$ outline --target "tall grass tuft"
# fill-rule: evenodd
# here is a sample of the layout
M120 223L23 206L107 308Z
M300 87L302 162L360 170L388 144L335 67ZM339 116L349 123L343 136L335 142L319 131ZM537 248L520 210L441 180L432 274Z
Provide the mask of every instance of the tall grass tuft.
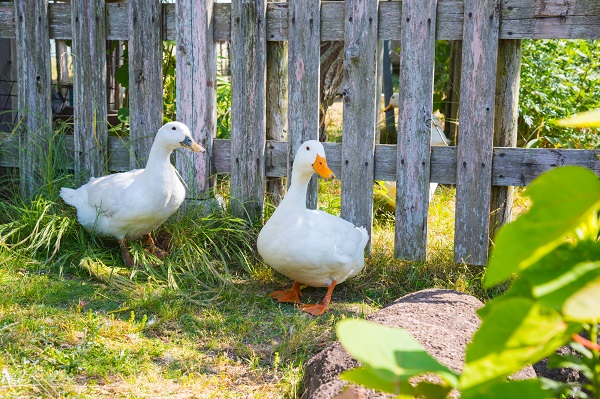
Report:
M75 181L81 181L80 176L74 176L67 163L68 158L64 139L71 127L69 123L61 122L56 125L48 143L40 143L40 148L45 148L42 171L36 172L38 179L37 191L30 197L25 197L20 193L18 176L13 173L2 177L3 197L7 199L0 201L0 264L13 264L28 265L60 273L67 271L74 273L85 271L99 280L124 290L134 289L136 282L143 280L161 287L169 288L193 300L209 300L218 296L222 290L233 286L233 280L237 273L252 273L254 243L256 238L256 229L240 219L236 218L221 210L207 215L203 206L187 206L174 216L154 234L160 247L170 251L170 255L163 261L145 251L140 242L131 242L131 254L138 267L132 270L124 267L117 242L112 239L103 239L86 230L77 222L76 211L58 196L61 186L73 186Z

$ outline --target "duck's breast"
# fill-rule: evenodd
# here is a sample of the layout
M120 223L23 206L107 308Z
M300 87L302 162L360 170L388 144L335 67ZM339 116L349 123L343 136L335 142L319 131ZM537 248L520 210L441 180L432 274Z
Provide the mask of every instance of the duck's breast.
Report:
M338 217L320 211L304 210L298 214L288 213L281 215L274 214L261 231L258 241L259 252L268 264L281 273L296 281L313 286L327 286L334 280L339 283L356 274L364 267L364 252L363 234L350 223Z

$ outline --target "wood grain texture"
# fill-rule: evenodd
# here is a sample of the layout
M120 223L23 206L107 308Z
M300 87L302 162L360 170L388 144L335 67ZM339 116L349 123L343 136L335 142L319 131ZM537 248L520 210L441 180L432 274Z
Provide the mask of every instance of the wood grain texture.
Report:
M100 177L108 172L106 145L108 136L107 129L106 68L106 53L104 0L72 0L71 5L74 37L72 43L73 75L74 139L75 161L74 165L75 175L83 180L78 183L86 182L91 177Z
M504 0L501 5L501 22L499 35L500 39L521 39L525 38L538 39L575 39L579 38L594 39L600 38L600 4L595 0L561 1L553 0ZM437 12L436 35L437 40L462 40L464 17L464 2L460 0L439 0ZM345 1L324 1L321 10L321 22L322 40L341 41L344 36L344 19ZM400 31L396 26L401 14L402 1L384 1L380 3L378 27L379 40L400 40ZM268 41L288 40L288 3L268 3L266 28ZM127 3L107 4L107 34L109 40L128 40ZM50 7L50 38L70 39L72 34L71 29L69 4L53 3ZM231 36L231 3L215 3L214 26L214 36L216 41L228 41ZM0 3L0 38L14 38L14 11L10 3ZM163 25L167 40L175 40L177 34L175 27L175 4L163 4L164 13Z
M341 217L360 227L364 227L370 235L372 227L374 159L376 116L379 111L379 96L376 92L377 40L377 23L378 1L368 0L346 0L346 6L344 47L343 120L342 133L343 137L341 179L342 190L341 203ZM367 243L367 252L370 252L371 242Z
M212 174L210 159L212 152L212 143L216 133L216 50L213 38L213 22L211 18L214 10L214 2L210 0L200 2L191 0L178 0L177 5L177 34L176 59L177 81L177 120L187 125L195 141L204 147L208 151L204 153L195 153L191 151L177 151L176 156L176 164L177 168L188 187L187 198L203 198L208 195L207 191L211 185L211 178Z
M516 147L517 141L518 114L521 62L521 40L500 40L498 52L498 67L495 96L494 138L493 147ZM513 187L492 187L490 210L490 237L492 241L501 225L511 222L514 191Z
M402 4L400 54L400 85L399 98L397 162L395 224L395 256L400 259L422 261L426 260L427 221L429 202L431 115L433 103L433 87L435 55L435 16L437 0L404 0Z
M266 116L265 93L266 59L266 0L232 0L232 33L230 47L232 83L231 116L231 152L234 156L231 163L230 208L233 214L253 221L261 220L264 202L265 184L265 154Z
M288 129L288 42L269 42L267 43L266 114L266 140L286 141ZM285 186L284 179L280 177L266 177L267 182L266 188L269 199L273 205L278 206L285 193ZM270 168L267 152L266 166L266 172Z
M493 146L494 111L498 44L499 10L495 0L465 0L465 21L464 25L459 119L461 122L458 134L456 206L455 227L455 262L462 262L475 265L483 265L487 262L489 239L489 216Z
M50 43L48 33L48 3L44 0L16 0L14 4L16 20L16 43L17 65L18 95L18 115L20 119L19 130L19 147L20 189L23 196L28 197L39 187L40 179L45 169L44 161L47 156L48 148L52 133L51 99L50 90L51 79L50 60Z
M290 33L289 48L289 105L288 138L288 185L290 181L294 158L299 147L305 140L318 140L319 132L319 106L320 30L320 0L290 0L289 7L289 29ZM317 209L317 176L312 177L307 190L307 207L311 209Z
M162 125L163 111L162 50L162 27L161 0L129 0L129 98L130 120L130 166L133 168L145 166L153 140L158 130Z

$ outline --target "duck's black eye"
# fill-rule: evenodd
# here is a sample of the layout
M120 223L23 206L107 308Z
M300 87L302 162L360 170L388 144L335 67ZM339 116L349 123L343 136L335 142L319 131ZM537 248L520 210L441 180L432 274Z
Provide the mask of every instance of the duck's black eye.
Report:
M308 152L310 149L310 147L307 146L306 149Z
M172 127L172 130L177 130L177 128L176 127Z

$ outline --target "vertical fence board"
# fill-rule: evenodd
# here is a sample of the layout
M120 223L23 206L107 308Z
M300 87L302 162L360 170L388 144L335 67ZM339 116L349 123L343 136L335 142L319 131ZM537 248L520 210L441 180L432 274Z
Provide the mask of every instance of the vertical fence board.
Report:
M71 0L73 38L72 45L73 68L74 142L74 167L76 176L86 180L93 176L98 177L105 174L108 170L107 139L108 141L107 124L106 76L106 50L104 0Z
M288 121L288 43L283 41L277 42L267 42L267 75L266 82L267 86L266 95L266 140L287 141ZM272 204L278 205L285 194L284 179L280 177L270 177L266 176L267 186L267 194ZM266 172L268 173L272 166L272 149L267 147L266 162Z
M254 221L261 219L264 201L265 181L266 107L265 102L266 56L266 0L233 0L231 16L232 20L231 45L230 49L232 78L231 123L231 152L233 156L231 163L231 176L230 207L233 214Z
M431 120L435 55L436 0L404 0L402 4L400 54L400 79L398 127L396 212L395 217L395 256L402 259L422 261L426 260L427 224L427 215L429 203Z
M213 37L213 24L212 17L215 3L211 0L204 1L178 0L176 4L177 10L177 56L176 60L177 80L177 119L189 127L194 139L206 148L207 153L196 153L189 151L177 151L176 156L177 168L188 185L188 198L200 198L210 186L210 178L212 174L210 164L213 139L216 134L216 47Z
M463 45L459 118L463 123L459 126L457 157L457 190L455 232L455 261L481 266L487 262L489 234L489 219L493 142L494 112L498 43L499 17L499 7L495 0L465 0L464 9Z
M162 124L163 111L162 50L162 13L161 0L129 0L129 98L130 120L130 167L144 167L155 135Z
M14 0L15 11L17 67L18 93L18 109L21 126L19 130L20 146L20 188L23 195L28 196L34 193L35 189L39 187L40 177L45 167L44 160L47 156L47 151L52 132L51 97L50 85L51 81L48 6L47 0Z
M508 40L504 39L499 41L498 58L498 73L496 85L496 91L494 127L494 147L516 147L517 139L519 90L520 84L521 54L521 40ZM493 186L491 193L490 236L492 240L497 231L502 225L511 221L514 189L510 186L506 187Z
M305 140L318 140L319 122L319 79L320 51L320 0L290 0L289 7L289 101L290 105L289 110L288 155L288 185L290 180L293 161L297 150ZM316 175L310 180L307 197L307 207L315 209L317 205L317 179Z
M378 97L376 90L377 40L378 1L368 0L346 0L344 43L344 79L342 163L341 178L342 182L341 216L355 225L365 227L370 235L372 226L375 132ZM370 251L370 240L366 251Z
M393 79L392 81L393 69L391 59L391 54L390 47L391 41L385 39L383 47L382 72L383 76L382 78L383 82L382 82L384 97L384 104L387 106L393 93ZM384 144L389 144L389 136L397 136L397 133L395 121L395 114L393 109L392 109L385 112L385 131L384 129L385 137Z

